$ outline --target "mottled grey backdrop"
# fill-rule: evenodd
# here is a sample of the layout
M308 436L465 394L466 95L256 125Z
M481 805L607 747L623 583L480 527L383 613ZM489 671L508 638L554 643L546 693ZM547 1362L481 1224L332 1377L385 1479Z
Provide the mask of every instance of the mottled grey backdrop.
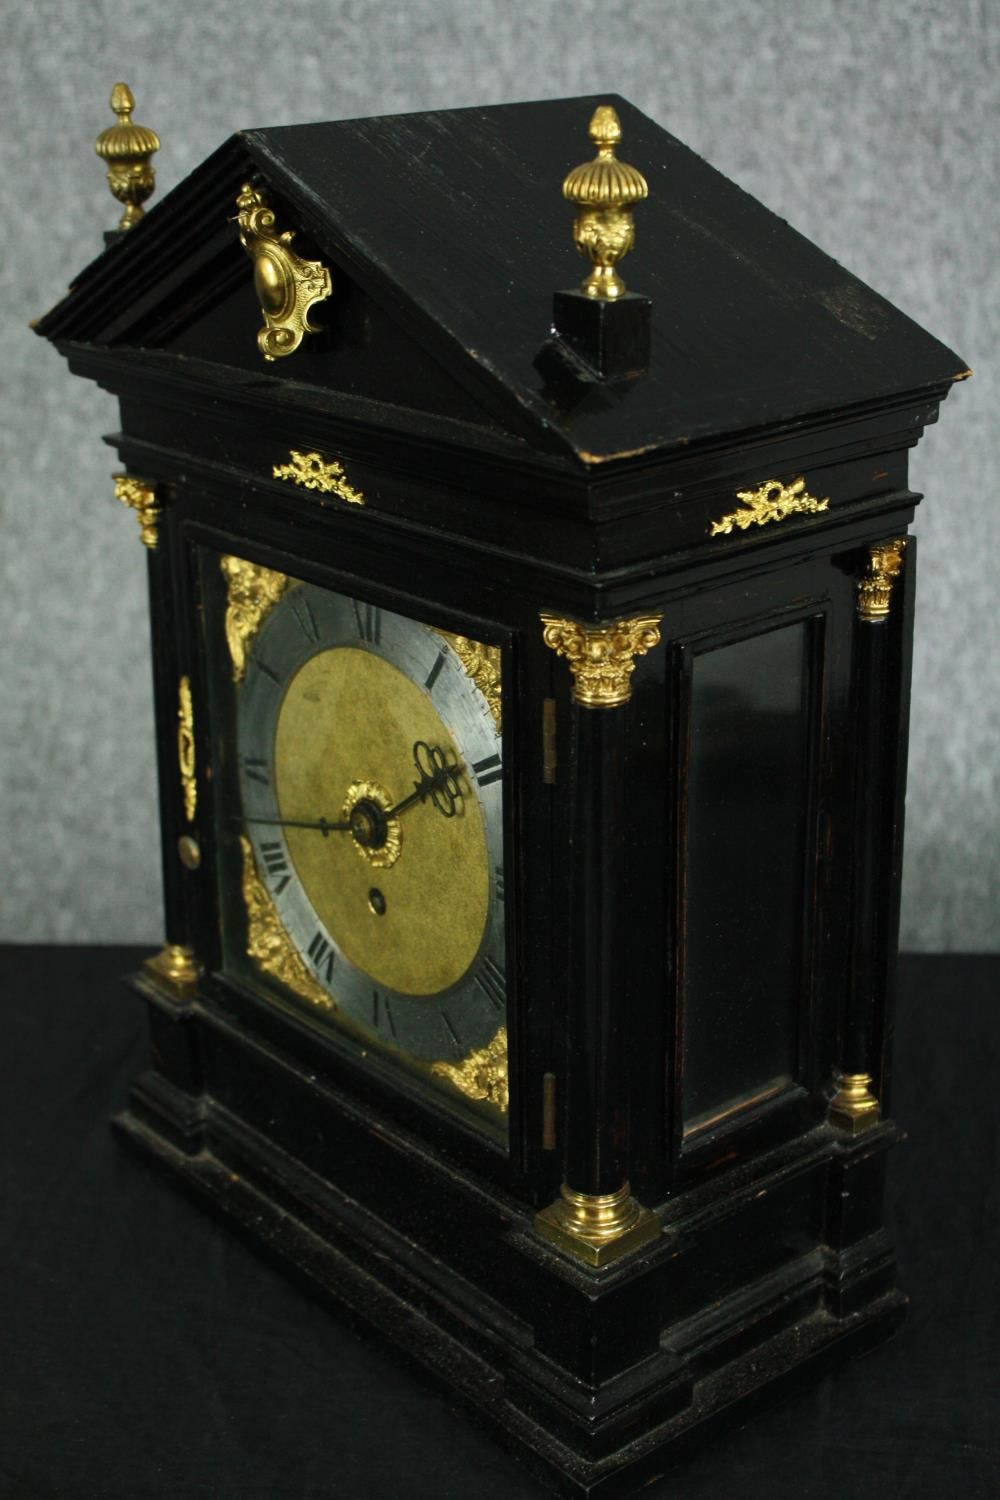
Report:
M997 811L998 676L993 649L996 583L998 267L1000 8L993 0L527 0L309 0L280 4L186 0L7 3L2 61L4 222L2 379L3 487L0 497L0 836L0 939L158 942L161 926L144 565L135 524L111 498L112 455L99 438L118 426L112 399L76 378L25 326L97 251L114 215L91 140L111 119L106 102L112 82L126 78L138 96L137 118L161 133L158 180L165 191L237 127L618 90L966 357L977 379L956 388L913 459L911 484L928 495L918 515L920 578L903 926L905 945L929 950L996 947L1000 844Z

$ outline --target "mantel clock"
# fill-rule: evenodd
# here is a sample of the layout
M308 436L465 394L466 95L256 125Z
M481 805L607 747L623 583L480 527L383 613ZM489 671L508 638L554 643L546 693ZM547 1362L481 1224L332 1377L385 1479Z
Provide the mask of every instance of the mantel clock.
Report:
M657 1473L669 1446L891 1332L904 1312L881 1216L885 1156L892 1143L890 1058L915 557L907 455L965 367L960 359L623 100L579 99L241 132L146 212L156 136L131 121L132 96L120 85L101 147L125 225L36 329L121 401L116 494L136 512L150 572L167 942L132 981L148 1009L152 1058L118 1124L131 1141L332 1298L349 1304L460 1390L548 1478L577 1494L619 1493Z

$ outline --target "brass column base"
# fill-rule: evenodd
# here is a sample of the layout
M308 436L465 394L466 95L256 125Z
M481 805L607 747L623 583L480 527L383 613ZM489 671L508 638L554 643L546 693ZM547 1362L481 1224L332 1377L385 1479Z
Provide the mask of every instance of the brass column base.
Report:
M851 1134L857 1134L877 1124L880 1119L880 1104L871 1091L872 1078L868 1073L845 1074L838 1073L834 1076L837 1087L829 1105L828 1118L832 1125Z
M197 961L191 948L176 944L166 943L158 954L144 961L143 968L158 982L165 983L171 988L182 993L188 992L195 987L202 971L201 966Z
M535 1230L559 1249L592 1267L602 1267L659 1238L661 1228L658 1218L631 1197L628 1181L614 1194L590 1195L575 1192L564 1183L559 1198L535 1215Z

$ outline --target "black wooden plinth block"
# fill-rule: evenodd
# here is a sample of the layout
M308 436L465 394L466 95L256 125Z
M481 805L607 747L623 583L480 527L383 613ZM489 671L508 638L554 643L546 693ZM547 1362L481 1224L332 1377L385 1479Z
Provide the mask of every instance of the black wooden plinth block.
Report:
M652 300L631 292L614 301L589 297L578 291L557 291L553 299L553 324L555 333L576 354L606 380L643 374L649 367Z
M617 1500L647 1484L691 1446L747 1415L765 1399L797 1389L835 1362L868 1349L897 1330L907 1302L895 1288L883 1235L869 1236L845 1254L815 1250L794 1258L707 1308L673 1319L658 1352L607 1379L583 1382L551 1358L520 1311L512 1317L492 1296L457 1297L439 1260L410 1244L405 1251L396 1232L282 1152L216 1102L205 1097L206 1144L194 1154L179 1142L170 1090L154 1100L142 1081L115 1124L126 1140L165 1169L175 1182L243 1232L252 1244L322 1300L384 1336L420 1368L452 1389L546 1483L573 1500ZM582 1273L538 1246L525 1221L510 1221L504 1253L520 1263L515 1281L534 1286L534 1314L542 1319L549 1300L576 1285ZM692 1278L686 1273L677 1281L674 1256L648 1254L610 1292L614 1298L636 1277L648 1306L682 1301ZM582 1339L588 1344L604 1322L595 1300ZM697 1212L680 1239L693 1235L705 1255ZM753 1185L747 1201L766 1205L771 1196ZM813 1164L820 1169L831 1145L825 1136ZM583 1300L590 1305L595 1285L590 1280Z

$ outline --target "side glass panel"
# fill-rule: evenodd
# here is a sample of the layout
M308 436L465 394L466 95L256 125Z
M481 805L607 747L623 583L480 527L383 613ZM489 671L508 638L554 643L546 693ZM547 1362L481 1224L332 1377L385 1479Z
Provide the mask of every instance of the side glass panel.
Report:
M697 654L692 663L686 849L683 1040L683 1118L686 1133L779 1089L795 1077L802 979L811 725L810 622L802 621Z

